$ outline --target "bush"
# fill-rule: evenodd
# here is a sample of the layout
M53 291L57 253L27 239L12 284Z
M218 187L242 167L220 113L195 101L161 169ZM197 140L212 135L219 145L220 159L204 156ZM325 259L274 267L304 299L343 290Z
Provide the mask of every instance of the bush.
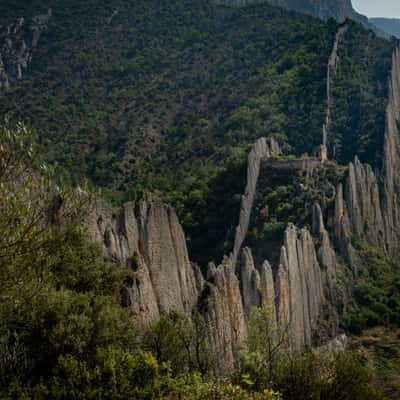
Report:
M400 276L399 261L395 259L390 259L379 252L379 250L372 247L358 245L361 260L360 275L358 282L353 290L354 303L344 318L343 323L344 327L350 332L356 334L360 334L365 330L379 325L387 327L393 325L400 326L400 298L399 294L400 284Z
M277 330L270 311L267 307L266 309L258 309L253 312L250 321L249 336L240 350L240 363L235 374L236 382L247 388L257 390L261 392L270 388L280 392L285 400L308 400L312 399L321 400L358 400L381 399L380 395L369 382L369 371L360 357L351 352L337 352L308 350L294 351L288 348L285 333Z

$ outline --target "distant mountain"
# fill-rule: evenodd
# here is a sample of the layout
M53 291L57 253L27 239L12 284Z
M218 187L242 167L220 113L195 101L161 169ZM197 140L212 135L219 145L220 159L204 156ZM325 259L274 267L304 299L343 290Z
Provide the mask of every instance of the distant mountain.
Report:
M350 0L213 0L217 3L242 6L241 5L253 4L267 2L271 5L284 8L306 14L325 20L333 18L340 22L342 22L348 18L364 25L366 28L371 29L379 36L386 37L386 31L382 29L379 29L379 26L370 22L367 17L355 11Z
M400 19L392 18L372 18L371 17L370 22L371 23L388 34L395 37L400 38Z
M272 5L312 15L325 20L330 18L334 18L340 21L350 18L359 22L368 23L368 19L355 11L352 6L351 0L216 0L220 3L236 5L243 5L253 3L258 3L267 2Z

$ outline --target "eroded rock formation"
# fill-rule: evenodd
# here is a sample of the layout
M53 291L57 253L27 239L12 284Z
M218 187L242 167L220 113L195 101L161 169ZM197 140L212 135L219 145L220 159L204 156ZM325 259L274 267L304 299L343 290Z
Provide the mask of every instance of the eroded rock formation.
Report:
M327 68L326 91L327 89L327 105L326 109L325 122L323 126L323 136L322 145L327 147L328 143L329 132L331 123L331 111L333 100L332 93L333 79L337 71L339 60L338 51L340 42L343 36L348 29L348 25L342 25L338 30L336 34L334 43L332 51L328 61Z
M250 218L254 205L262 160L280 153L279 147L274 140L258 139L248 157L247 181L238 223L233 251L218 267L210 263L204 282L201 273L190 262L182 229L173 210L149 195L144 196L136 205L128 204L116 215L108 204L100 201L96 203L89 222L89 231L93 240L102 242L107 255L135 269L135 281L128 293L128 300L134 316L144 328L159 318L161 312L176 311L189 313L197 303L208 327L209 340L218 357L217 371L223 372L234 364L234 345L247 337L249 317L254 307L270 306L273 320L281 334L286 334L292 347L297 348L313 344L314 330L318 328L319 320L327 307L332 310L336 320L329 334L331 338L338 334L337 327L344 303L339 293L338 271L345 272L357 279L357 249L353 242L367 243L391 254L398 248L397 234L400 227L400 203L398 197L400 190L398 142L398 122L400 118L400 51L395 50L387 111L387 124L382 171L373 171L369 165L361 163L357 157L349 164L345 178L332 191L332 199L314 204L310 229L289 224L285 230L279 265L272 265L266 260L257 264L249 247L243 247L250 225ZM315 168L326 168L326 164L318 163Z
M397 249L397 238L400 225L400 177L399 173L400 169L399 142L399 132L398 128L400 119L400 48L396 48L393 55L391 78L389 84L389 99L386 111L387 124L385 133L384 150L383 177L384 183L384 195L382 196L383 216L387 232L388 238L387 237L389 247L392 251Z
M237 6L241 6L249 4L264 3L268 3L274 6L281 7L290 10L294 10L301 13L308 14L321 19L326 20L333 18L341 22L348 18L352 19L362 24L371 29L372 24L369 23L368 18L360 14L355 11L350 0L305 0L301 1L297 0L214 0L214 2L221 4L227 4Z
M31 62L38 45L43 32L47 29L49 21L52 16L52 11L50 8L47 13L34 16L29 20L23 17L18 18L15 22L3 28L0 32L0 94L10 89L11 85L13 81L22 79Z
M254 145L248 157L246 188L241 200L241 207L238 226L237 225L232 256L233 265L235 266L237 262L239 254L248 231L252 209L257 188L257 184L259 176L261 161L275 155L279 155L281 152L278 143L272 138L270 139L260 138Z
M299 347L303 345L310 345L312 338L312 329L315 328L321 309L324 304L323 282L322 277L321 268L318 262L315 246L310 233L307 229L300 230L293 225L289 225L285 233L284 245L281 252L281 260L278 272L279 278L277 282L278 312L278 322L281 330L288 330L289 339L294 347Z
M115 213L110 204L100 200L96 202L88 223L89 234L93 240L102 243L106 254L110 257L132 268L135 272L135 281L128 294L128 301L134 317L138 320L141 326L146 327L159 318L161 312L176 311L186 313L190 313L197 300L198 292L195 267L190 263L183 230L173 209L147 194L135 204L126 204L119 214Z
M248 331L246 318L241 294L239 284L232 261L231 257L225 257L221 265L216 268L211 265L211 270L209 275L210 279L213 283L210 288L210 292L207 297L207 305L205 313L205 318L209 332L209 339L212 347L218 356L216 368L221 372L228 370L234 365L234 345L245 339Z
M276 315L275 300L276 302L274 280L271 264L266 260L256 268L251 249L247 247L242 250L242 258L238 270L238 274L240 278L244 307L247 318L249 318L253 309L266 306L270 307L274 324L276 321Z

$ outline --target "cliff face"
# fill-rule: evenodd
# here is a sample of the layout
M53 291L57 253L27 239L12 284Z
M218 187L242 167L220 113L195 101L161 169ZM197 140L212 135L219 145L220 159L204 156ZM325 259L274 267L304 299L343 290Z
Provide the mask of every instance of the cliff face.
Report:
M102 243L105 253L110 257L132 268L135 272L135 282L128 292L128 303L132 309L132 313L142 327L147 327L159 318L161 312L176 311L186 313L190 313L197 300L198 292L195 268L191 265L188 254L184 234L173 209L161 203L150 195L145 195L136 205L126 204L120 214L115 214L110 205L102 201L97 201L89 218L88 229L92 240Z
M190 262L182 229L173 210L149 195L144 196L136 205L128 204L116 215L108 203L97 201L91 214L88 226L92 239L102 243L107 255L132 268L135 272L135 280L126 297L134 316L144 329L158 319L161 312L177 311L189 314L197 303L207 324L210 344L218 356L217 370L223 372L234 365L234 345L247 337L249 319L253 308L267 306L272 310L272 319L280 334L287 336L290 347L297 348L313 344L320 321L328 308L332 317L328 335L333 336L338 333L339 320L346 305L345 295L351 292L351 284L357 280L359 266L356 242L369 244L393 255L398 248L398 233L400 229L400 190L398 142L398 122L400 118L400 50L394 53L387 111L387 123L382 168L374 172L369 164L362 164L357 157L348 166L345 176L332 192L332 198L315 202L308 227L299 227L289 223L285 231L278 265L273 265L266 259L256 262L251 248L243 247L250 228L260 177L260 166L263 161L281 153L278 145L274 140L258 139L248 156L247 183L242 199L242 205L232 254L224 259L220 266L209 265L205 284L201 273ZM344 289L338 279L338 271L350 278ZM328 168L325 163L314 160L313 170ZM291 166L295 169L299 167L296 163Z
M330 18L334 18L341 22L348 18L349 18L364 24L364 25L369 26L368 19L364 16L357 13L352 6L351 0L304 0L300 1L296 0L214 0L218 3L240 6L243 5L267 2L272 5L296 11L314 16L318 18L326 20Z
M322 283L322 277L321 268L318 262L315 247L311 235L307 229L298 230L295 226L289 225L285 233L284 247L282 248L281 261L278 272L280 278L278 282L277 288L279 307L278 306L279 324L282 329L288 329L290 341L295 347L299 347L303 345L311 345L312 329L316 327L316 323L324 301Z
M370 18L369 21L380 29L385 32L389 35L394 36L398 38L400 38L400 19L392 18Z
M28 20L23 17L18 18L14 23L0 29L0 94L10 89L13 81L22 79L31 62L40 40L42 33L47 29L48 23L53 14L50 8L46 14L37 15Z
M398 234L400 227L400 202L399 198L400 180L397 172L400 166L398 122L400 118L400 51L396 49L393 56L392 71L389 86L389 98L386 113L386 126L384 143L382 167L380 171L373 171L370 165L360 163L357 157L349 164L347 176L344 185L340 184L337 189L334 215L331 225L340 248L347 255L349 262L353 264L354 260L351 256L354 252L351 246L351 238L364 242L381 249L388 254L394 254L398 248Z
M400 53L397 49L393 57L392 73L389 88L389 96L382 171L373 171L370 165L361 163L357 157L348 165L346 175L334 192L333 205L321 207L317 202L314 206L310 232L307 228L301 229L290 223L285 231L279 266L271 266L268 261L255 263L251 248L241 249L250 227L250 216L253 210L260 170L257 163L260 156L260 141L255 144L248 161L248 182L243 200L232 261L240 281L240 293L247 321L253 308L268 305L273 311L274 319L282 334L286 333L293 348L312 344L314 330L318 328L318 321L328 307L334 314L330 334L336 334L340 316L346 301L343 289L338 282L337 273L340 269L349 279L348 286L357 279L360 264L354 242L365 243L380 249L388 254L394 254L398 248L398 234L400 226L399 200L400 182L398 174L400 158L398 152L398 125L400 105ZM314 168L324 168L321 163ZM338 38L346 31L344 27ZM336 64L334 57L329 62ZM336 68L332 63L328 68Z
M322 144L327 147L328 141L329 131L331 123L331 109L333 100L332 91L332 87L333 79L337 71L339 60L338 51L340 42L343 36L346 32L349 26L345 25L338 28L338 32L336 34L334 43L332 51L328 61L327 68L327 77L326 81L327 87L327 106L326 111L325 122L323 126L323 137Z
M266 140L265 138L261 138L255 143L248 156L247 178L245 191L241 199L241 208L239 218L239 222L236 231L232 255L233 265L236 265L238 257L249 227L250 219L255 197L260 170L261 161L277 155L281 154L279 146L275 140L273 139Z
M234 366L234 345L244 340L247 335L247 320L245 314L240 288L239 280L235 273L235 270L231 258L225 257L221 265L216 268L212 263L209 267L208 279L212 282L207 299L206 309L202 311L208 328L210 344L215 352L218 356L216 369L221 372L227 371Z
M400 177L398 173L400 165L399 148L399 135L398 124L400 120L400 50L398 47L393 54L391 78L389 84L389 99L386 112L386 118L387 122L386 127L384 146L383 179L384 184L383 207L383 215L388 237L388 246L392 249L396 249L397 235L400 224Z

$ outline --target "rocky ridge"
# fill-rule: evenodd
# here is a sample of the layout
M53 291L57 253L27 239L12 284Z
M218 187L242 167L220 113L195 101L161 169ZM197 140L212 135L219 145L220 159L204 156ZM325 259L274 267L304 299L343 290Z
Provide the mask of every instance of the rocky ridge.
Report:
M332 82L335 74L336 74L339 62L338 50L341 39L348 29L348 25L344 25L338 28L335 38L335 40L331 54L328 61L327 70L327 77L326 81L327 87L327 104L325 122L323 128L323 137L322 144L327 147L328 141L329 131L331 123L331 109L333 100L332 95Z
M161 313L175 311L189 314L196 303L198 295L198 289L201 284L201 275L190 262L184 234L175 212L172 208L163 204L152 196L146 193L136 204L125 204L120 214L115 213L110 204L100 200L96 201L88 222L88 229L91 239L103 244L104 252L110 257L131 268L135 273L135 280L127 295L127 304L131 308L132 314L142 328L146 328L159 319Z
M49 21L52 16L52 9L49 9L47 13L34 16L28 20L23 17L18 18L14 23L4 27L0 27L0 94L9 90L13 81L22 80L26 70L27 70L37 49L40 40L43 33L47 28Z
M238 226L236 228L234 244L232 255L233 265L236 265L238 257L249 227L251 213L255 197L260 170L261 160L270 158L270 157L279 155L281 152L278 143L273 139L269 139L261 138L255 143L248 156L246 186L245 191L241 199L241 207Z
M259 169L254 168L254 154L258 154L259 141L253 148L248 170L256 173L248 174L248 182L241 211L233 255L231 259L226 258L222 268L228 273L227 264L236 269L239 280L241 299L236 299L233 304L242 304L244 313L240 312L240 319L248 320L252 308L267 305L272 309L275 320L281 332L287 332L290 344L294 347L313 344L313 332L318 326L319 319L327 307L334 313L329 335L333 337L338 333L338 323L344 307L343 290L339 285L337 278L337 271L343 272L353 281L357 279L359 265L357 251L353 244L355 241L376 247L389 254L393 254L398 246L397 233L400 228L398 194L400 189L398 176L395 172L400 159L397 146L398 136L397 123L399 119L400 101L400 53L397 49L394 54L387 112L387 127L385 135L384 164L381 171L373 171L370 165L361 163L357 157L348 165L346 178L336 188L333 207L323 208L317 202L314 206L311 232L307 227L299 228L290 223L285 232L279 266L274 269L267 260L256 266L250 248L240 249L246 237L245 228L249 229L249 217L251 213L258 181ZM237 282L235 281L235 292L237 296ZM226 287L220 293L227 292Z
M303 1L293 0L213 0L217 3L237 6L241 6L249 4L255 4L267 2L271 5L284 8L289 10L293 10L301 13L308 14L321 19L326 20L333 18L340 22L342 22L349 18L362 24L368 28L377 30L373 25L369 23L368 18L360 14L355 11L350 0L307 0Z
M397 123L400 117L400 50L394 52L387 111L387 125L382 169L375 171L369 165L361 163L357 157L348 166L344 180L337 185L332 205L327 206L322 202L314 205L310 227L287 226L282 245L279 265L272 265L267 259L257 264L249 247L242 248L249 229L262 161L281 153L275 140L258 139L248 157L247 183L243 197L232 255L226 257L218 267L211 263L205 278L190 261L183 231L173 209L147 194L135 204L126 204L120 213L114 213L110 205L101 201L96 202L88 224L92 239L101 242L107 255L131 267L135 272L135 280L127 295L127 302L140 325L145 329L156 321L162 312L176 311L189 314L197 304L207 324L210 343L219 357L217 369L221 371L231 368L234 361L234 344L246 338L249 318L253 307L269 306L272 310L273 320L281 334L285 333L291 346L295 348L312 345L315 331L327 307L333 311L333 321L329 333L330 338L338 334L338 325L345 303L337 277L338 270L351 277L349 285L357 279L359 265L355 241L378 247L388 254L393 254L398 246L397 236L400 226L399 200L400 182L396 169L399 163Z

